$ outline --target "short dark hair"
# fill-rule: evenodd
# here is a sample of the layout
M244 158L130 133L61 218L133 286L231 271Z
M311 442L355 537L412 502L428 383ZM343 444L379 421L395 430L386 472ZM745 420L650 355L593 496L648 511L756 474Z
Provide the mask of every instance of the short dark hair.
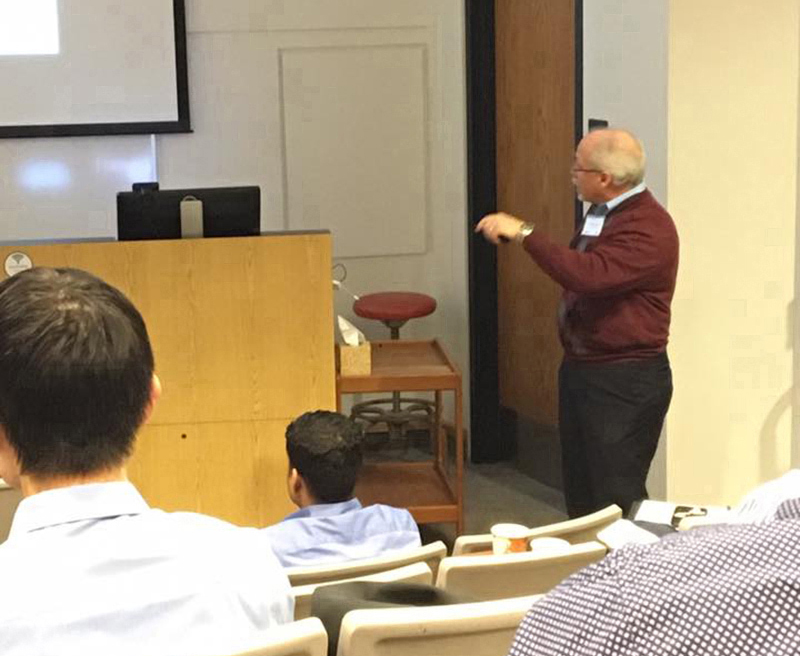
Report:
M334 503L346 501L352 498L357 476L362 463L361 441L362 429L357 423L338 413L320 410L305 413L293 421L286 429L286 446L290 466L296 469L303 478L315 500L321 503Z
M150 396L154 360L144 320L130 301L117 289L85 271L65 268L33 268L0 282L0 421L18 458L22 473L42 476L91 474L122 464L131 452L136 432L143 420Z

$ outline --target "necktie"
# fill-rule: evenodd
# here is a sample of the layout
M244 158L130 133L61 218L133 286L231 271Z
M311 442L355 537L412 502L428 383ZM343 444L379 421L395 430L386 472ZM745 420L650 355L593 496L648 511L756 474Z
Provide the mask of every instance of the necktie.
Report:
M608 208L606 204L592 204L584 217L584 225L587 217L605 217L608 212ZM580 235L578 240L575 246L575 250L581 252L585 251L591 239L596 237L585 235ZM583 227L582 223L581 230Z
M581 351L580 345L570 331L567 322L567 316L574 304L577 298L575 293L565 290L559 305L557 315L559 330L565 345L569 344L576 353ZM584 221L581 225L581 233L587 217L605 217L608 212L608 208L606 204L592 204L584 217ZM591 240L597 238L592 236L579 234L577 240L574 244L574 250L584 253Z

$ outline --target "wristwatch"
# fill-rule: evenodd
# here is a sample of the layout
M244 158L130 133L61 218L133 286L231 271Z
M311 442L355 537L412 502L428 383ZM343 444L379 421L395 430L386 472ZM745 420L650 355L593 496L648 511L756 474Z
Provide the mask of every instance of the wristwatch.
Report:
M527 236L528 237L534 230L534 224L525 222L523 222L520 226L518 233L516 234L515 241L521 244Z

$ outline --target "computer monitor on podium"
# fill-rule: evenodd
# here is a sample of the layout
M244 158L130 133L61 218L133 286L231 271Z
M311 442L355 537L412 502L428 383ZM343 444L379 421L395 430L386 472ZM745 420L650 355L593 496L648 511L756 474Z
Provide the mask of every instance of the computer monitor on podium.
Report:
M117 193L117 217L118 237L119 241L139 240L177 239L183 237L181 214L183 202L185 232L187 208L193 212L198 222L198 232L201 212L202 233L194 236L215 237L249 236L260 235L260 187L253 186L183 189L162 190L145 186L141 190Z

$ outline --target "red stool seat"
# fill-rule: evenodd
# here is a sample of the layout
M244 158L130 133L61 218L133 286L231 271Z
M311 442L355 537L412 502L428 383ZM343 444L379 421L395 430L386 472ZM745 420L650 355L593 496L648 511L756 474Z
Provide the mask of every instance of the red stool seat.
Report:
M437 304L435 299L425 294L410 292L379 292L362 296L353 304L353 311L360 317L378 320L386 322L404 322L410 319L422 317L429 315L435 311Z
M405 437L408 426L413 422L422 423L432 436L436 425L437 409L436 403L426 399L413 399L401 397L400 392L394 391L391 398L376 399L355 404L351 410L351 418L360 420L370 425L385 424L388 429L390 442L397 433ZM392 340L399 340L399 330L408 320L427 316L434 312L437 306L436 300L428 295L414 292L379 292L362 296L353 304L353 311L358 316L383 322L390 330Z

